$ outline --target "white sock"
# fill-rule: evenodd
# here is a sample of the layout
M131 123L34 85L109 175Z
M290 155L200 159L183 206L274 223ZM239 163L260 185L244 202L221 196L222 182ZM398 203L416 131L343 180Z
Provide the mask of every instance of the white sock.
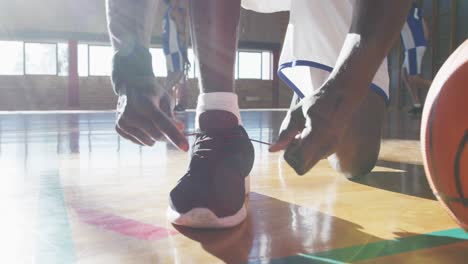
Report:
M211 93L201 93L198 97L196 112L195 123L195 128L198 129L199 127L199 122L198 122L200 114L206 111L211 110L220 110L227 111L233 113L237 118L240 125L241 123L240 111L238 104L238 98L235 93L225 92L215 92Z
M419 108L422 106L420 103L416 103L412 106Z

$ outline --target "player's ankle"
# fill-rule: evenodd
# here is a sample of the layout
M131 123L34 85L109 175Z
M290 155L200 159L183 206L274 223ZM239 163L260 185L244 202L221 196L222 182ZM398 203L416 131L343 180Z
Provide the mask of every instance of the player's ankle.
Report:
M195 127L203 129L216 128L225 128L239 125L241 123L240 112L238 105L237 96L235 93L221 92L215 92L213 93L203 93L199 95L196 110Z
M240 124L236 116L230 112L222 110L208 110L197 115L196 127L202 130L202 131L214 129L224 129L236 127Z

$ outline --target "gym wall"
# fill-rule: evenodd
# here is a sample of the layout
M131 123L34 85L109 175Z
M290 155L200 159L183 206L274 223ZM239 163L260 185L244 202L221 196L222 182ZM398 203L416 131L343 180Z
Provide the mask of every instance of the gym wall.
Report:
M30 0L28 1L5 1L0 10L0 40L40 43L54 43L75 40L79 43L87 43L103 45L110 45L106 31L105 8L105 2L92 0L74 1L52 0ZM52 110L73 109L94 110L111 109L115 108L116 98L112 91L109 76L93 76L79 77L79 106L70 106L68 93L69 89L68 77L55 75L26 75L0 75L0 110ZM277 56L279 51L284 32L287 25L288 17L287 13L277 13L273 15L258 14L250 11L242 10L240 30L240 47L255 50L275 49ZM238 79L236 85L239 96L240 106L244 108L275 107L288 107L292 92L280 81L268 80ZM189 99L188 106L192 108L196 103L196 97L198 88L196 79L191 79L188 86ZM154 45L158 46L160 42L161 20L156 18L152 41ZM162 8L160 8L158 17L162 18ZM278 97L278 103L274 102L274 96ZM157 78L162 82L164 78ZM278 89L275 96L274 89Z

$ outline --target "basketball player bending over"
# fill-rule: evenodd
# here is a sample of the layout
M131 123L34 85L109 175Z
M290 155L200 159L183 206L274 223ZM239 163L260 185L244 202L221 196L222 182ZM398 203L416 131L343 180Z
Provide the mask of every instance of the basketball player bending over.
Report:
M375 166L380 146L381 128L388 95L388 76L384 73L383 61L400 31L410 6L410 1L362 0L344 0L322 1L300 0L287 1L243 0L246 8L269 12L286 9L291 11L291 22L295 30L288 30L280 74L296 92L301 101L292 106L283 122L278 141L271 146L270 151L285 150L285 160L300 174L304 174L321 159L328 157L334 167L349 177L366 174ZM179 181L170 194L169 218L173 223L190 227L215 228L235 226L246 218L244 178L248 176L254 161L253 148L241 123L237 97L234 90L234 67L241 0L190 0L190 16L194 51L198 59L200 92L198 99L195 124L199 132L192 148L192 156L188 171ZM150 146L165 137L185 152L190 147L183 133L183 127L173 116L168 92L155 84L149 48L157 0L107 0L108 27L115 54L113 60L112 78L114 90L119 96L116 130L123 137L137 144ZM300 65L299 74L292 69ZM300 74L304 69L308 69L308 75ZM311 47L320 47L320 50L307 50ZM288 61L292 57L305 60Z

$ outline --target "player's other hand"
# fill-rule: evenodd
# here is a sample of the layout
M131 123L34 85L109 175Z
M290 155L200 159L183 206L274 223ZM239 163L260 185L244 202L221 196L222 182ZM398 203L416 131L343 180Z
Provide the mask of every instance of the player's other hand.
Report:
M293 105L289 110L281 125L278 140L268 149L272 152L276 152L281 150L285 150L284 157L287 162L299 175L303 175L308 171L320 160L334 153L336 148L344 134L350 119L352 112L348 109L354 109L352 99L343 94L338 87L331 85L331 87L324 86L316 93L302 99L297 105Z
M174 117L172 109L172 98L161 86L157 85L152 69L151 63L151 56L149 52L146 48L140 47L128 54L123 55L118 52L114 55L113 61L112 80L114 89L119 97L117 109L116 131L123 137L137 144L141 145L152 146L156 141L161 140L168 139L181 150L188 151L189 145L187 140L183 133L183 124Z

